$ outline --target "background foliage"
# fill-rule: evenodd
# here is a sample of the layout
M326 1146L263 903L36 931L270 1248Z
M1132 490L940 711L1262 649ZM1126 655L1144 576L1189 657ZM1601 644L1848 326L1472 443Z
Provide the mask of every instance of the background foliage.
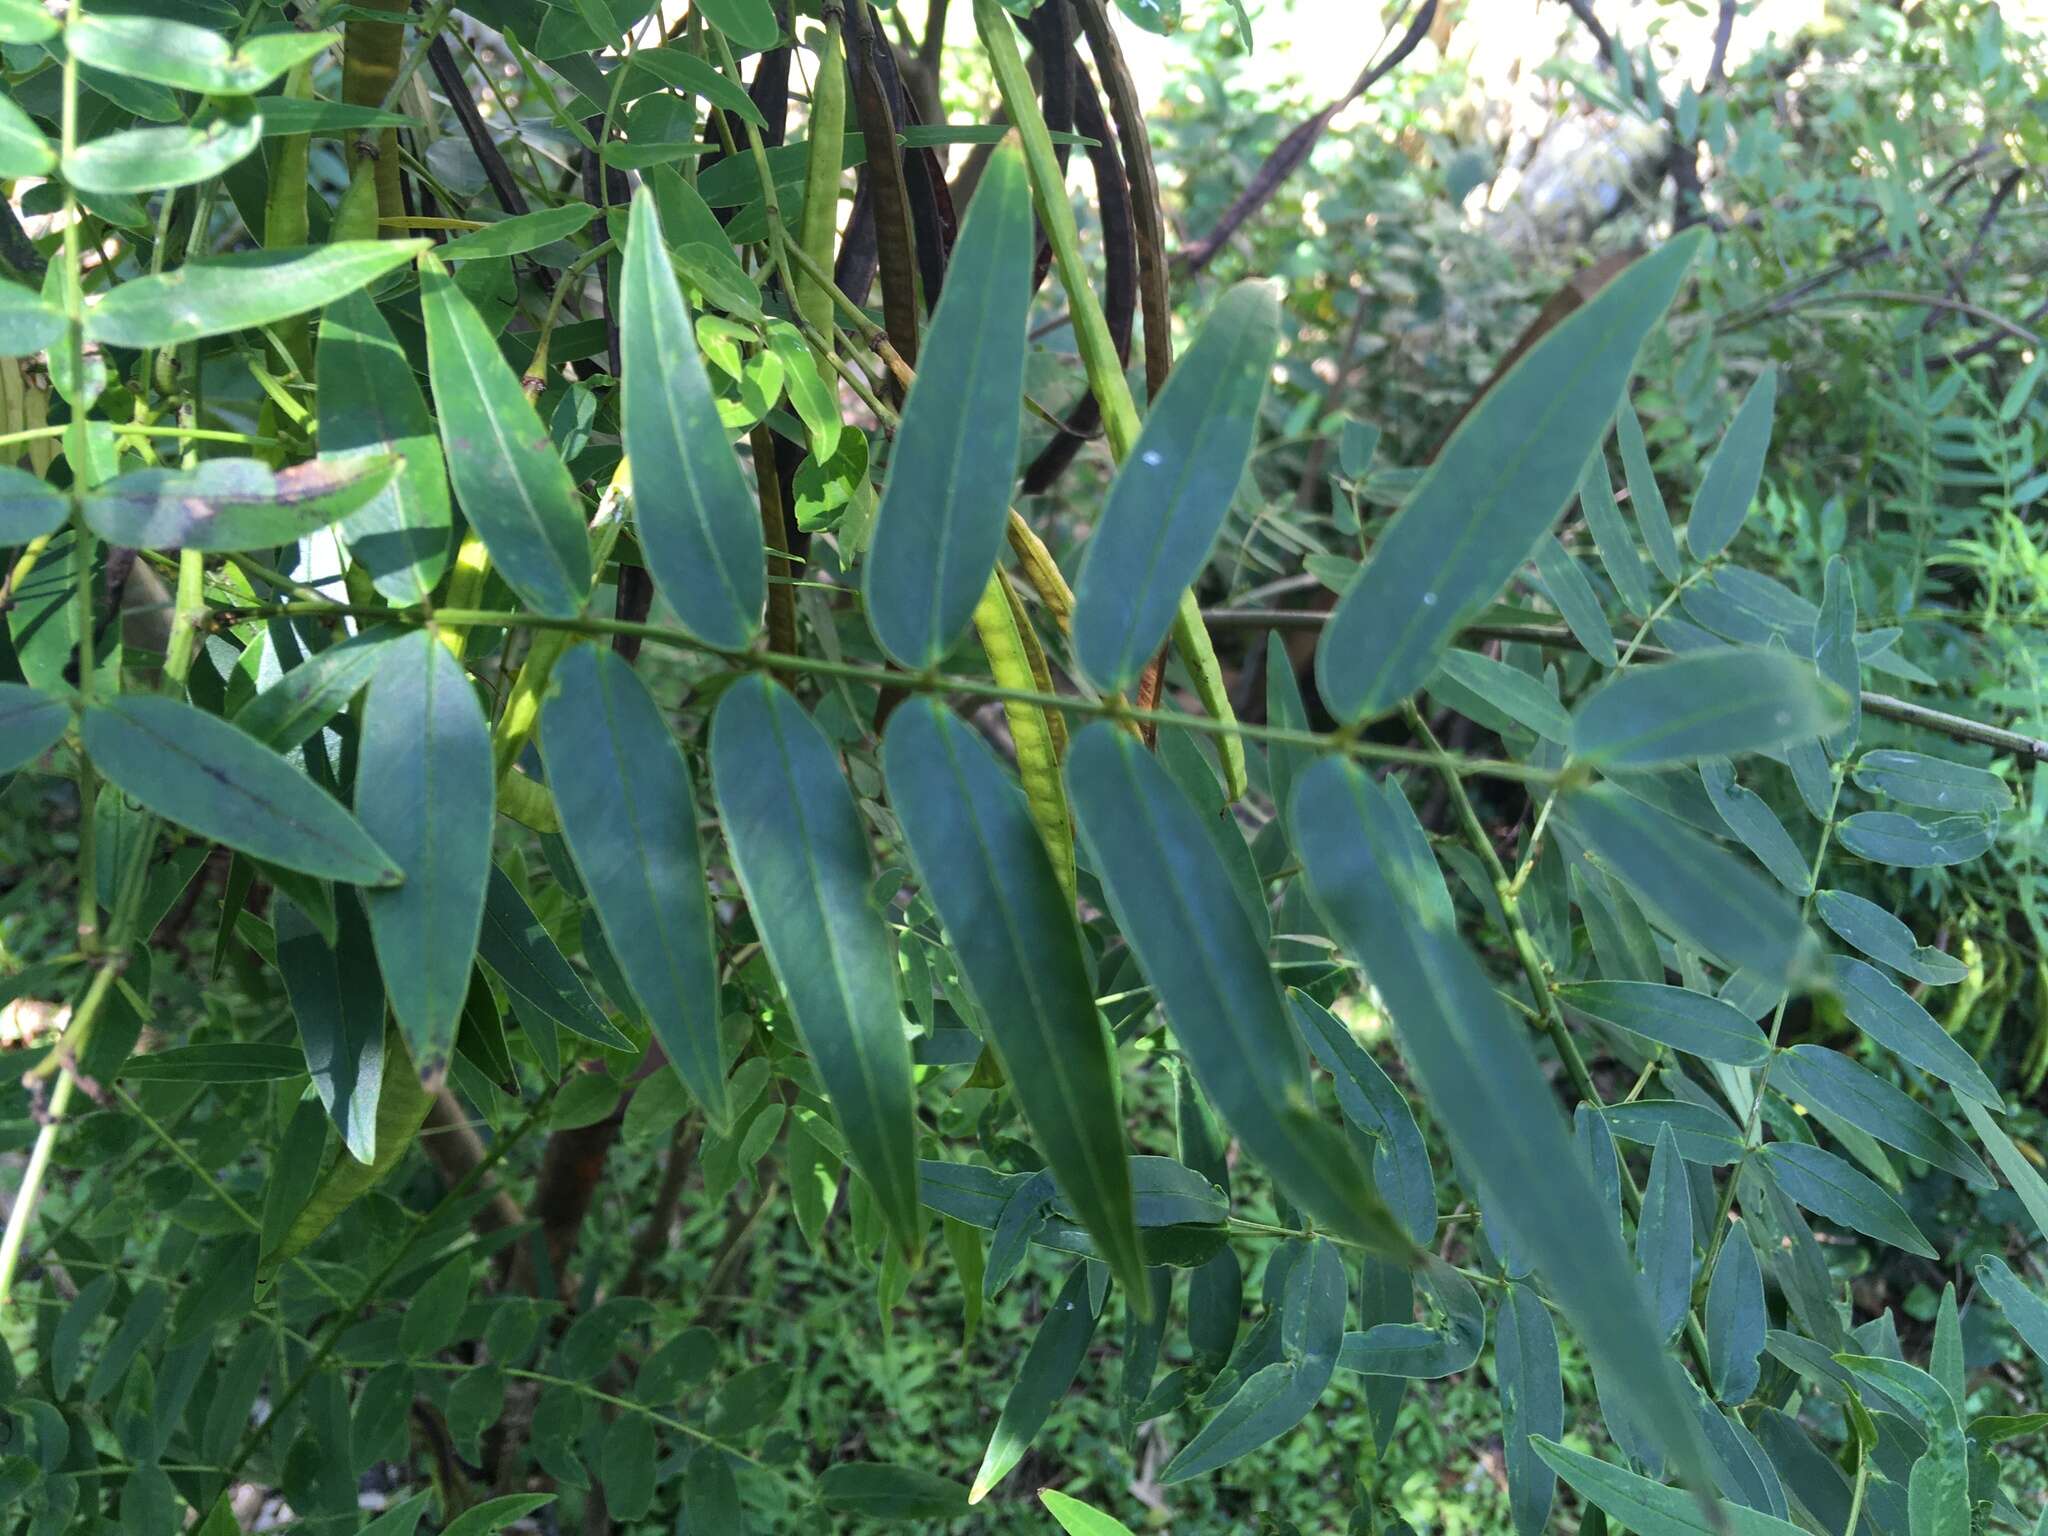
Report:
M1705 17L1563 5L1517 21L1523 71L1490 70L1483 9L1424 5L1343 37L1365 74L1335 107L1261 59L1263 15L1189 0L1156 108L1101 39L1163 24L1150 0L973 7L527 0L395 6L4 1L0 533L7 559L0 985L23 1078L0 1109L14 1180L0 1265L0 1517L21 1530L1041 1530L1698 1531L1707 1494L1737 1530L1949 1536L2043 1525L2045 936L2035 507L2043 495L2040 42L1995 6L1846 7L1770 35L1732 5ZM1073 219L1030 197L1066 158Z

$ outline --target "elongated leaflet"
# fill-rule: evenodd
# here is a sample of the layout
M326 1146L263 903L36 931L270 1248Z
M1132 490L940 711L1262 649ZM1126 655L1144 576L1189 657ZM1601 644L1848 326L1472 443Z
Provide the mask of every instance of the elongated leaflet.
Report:
M1134 1302L1142 1308L1149 1295L1134 1217L1113 1050L1096 1008L1068 887L1047 852L1034 807L1003 772L980 737L933 700L914 698L892 716L883 755L891 798L924 885L960 960L962 975L1003 1058L1009 1082L1063 1189Z

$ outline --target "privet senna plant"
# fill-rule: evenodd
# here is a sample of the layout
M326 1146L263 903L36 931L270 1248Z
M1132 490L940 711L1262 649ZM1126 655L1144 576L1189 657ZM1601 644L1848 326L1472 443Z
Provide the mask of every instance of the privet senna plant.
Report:
M1965 1299L2048 1357L2038 1258L2048 1187L2005 1128L2002 1092L1922 1003L1963 970L1852 886L1859 866L1948 867L1984 851L2013 795L1980 750L2002 733L1861 689L1896 630L1866 628L1839 560L1817 607L1729 560L1771 450L1774 376L1753 382L1675 524L1628 396L1636 354L1685 290L1704 232L1667 240L1555 328L1487 392L1372 543L1316 649L1312 708L1275 639L1263 723L1240 722L1192 590L1243 479L1280 330L1274 292L1255 281L1216 296L1179 363L1149 334L1145 410L1124 377L1136 295L1097 297L1064 176L1074 145L1156 241L1148 149L1101 0L973 6L1008 127L922 125L865 0L792 19L763 0L709 0L663 31L643 4L477 4L536 111L525 144L491 137L452 49L460 18L376 5L110 12L0 0L0 167L52 226L0 294L5 351L44 360L55 421L0 440L57 454L0 476L0 534L11 548L0 771L68 775L77 801L76 944L15 979L69 1005L23 1078L33 1133L1 1247L7 1519L24 1529L235 1530L238 1485L275 1487L309 1526L356 1529L358 1476L405 1453L412 1405L437 1429L434 1482L362 1529L496 1531L564 1494L624 1526L680 1504L690 1530L896 1520L946 1520L1005 1486L1075 1384L1173 1443L1161 1485L1209 1477L1314 1417L1341 1377L1385 1442L1412 1383L1482 1368L1495 1385L1515 1529L1847 1533L1942 1536L2031 1525L1999 1482L1999 1445L2042 1428L2026 1409L1966 1419ZM634 1271L570 1284L576 1219L505 1217L490 1174L541 1128L571 1167L620 1116L700 1133L707 1184L779 1162L791 1193L764 1211L873 1264L885 1316L918 1271L950 1266L975 1308L1029 1270L1054 1274L977 1470L754 1451L781 1389L742 1372L699 1403L714 1341ZM1090 390L1066 435L1100 432L1117 467L1091 537L1063 562L1014 510L1033 294L1055 267ZM1936 1259L1905 1175L2013 1189L2031 1259L1987 1255L1945 1292L1929 1357L1906 1361L1890 1313L1859 1318L1823 1244L1866 1241L1877 1263ZM220 848L221 964L271 975L290 1006L258 1021L151 1016L148 937ZM92 1187L144 1169L173 1219L145 1254L129 1207L38 1222L56 1168ZM493 1132L437 1201L388 1194L435 1113ZM1176 1136L1133 1138L1120 1099L1143 1067L1174 1073ZM932 145L988 148L956 228ZM794 35L813 58L806 139L786 137ZM1049 1490L1047 1515L1071 1533L1125 1530L1112 1514ZM338 144L347 176L329 207L308 168ZM1794 1044L1787 1021L1839 1010L1846 1032ZM1445 750L1450 715L1499 755ZM1591 1394L1563 1390L1568 1354L1590 1365ZM472 193L434 145L467 145ZM1249 1328L1244 1264L1267 1254ZM1755 787L1781 767L1796 807Z

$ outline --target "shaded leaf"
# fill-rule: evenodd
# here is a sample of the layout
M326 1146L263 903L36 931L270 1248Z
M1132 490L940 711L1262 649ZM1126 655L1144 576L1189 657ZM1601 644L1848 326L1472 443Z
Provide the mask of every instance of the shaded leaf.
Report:
M1594 1362L1628 1388L1632 1401L1667 1451L1688 1468L1704 1468L1706 1459L1677 1370L1659 1343L1656 1324L1632 1275L1612 1217L1570 1146L1551 1093L1526 1042L1473 958L1415 894L1400 843L1373 808L1380 802L1361 769L1326 757L1305 774L1296 791L1295 815L1320 831L1300 849L1311 893L1332 931L1365 968L1395 1023L1407 1059L1489 1216L1498 1219L1515 1252L1528 1258L1565 1311Z
M366 885L397 884L404 871L341 805L243 731L188 704L162 696L126 695L89 706L80 722L81 737L97 768L133 799L164 818L212 840L300 873Z
M1758 492L1770 443L1777 388L1776 370L1768 367L1750 388L1706 468L1687 523L1687 544L1694 558L1704 561L1720 553L1741 527Z
M1817 1147L1791 1142L1773 1142L1761 1149L1761 1158L1783 1191L1799 1205L1842 1226L1922 1257L1933 1258L1936 1254L1902 1207L1880 1186L1840 1158Z
M1753 1019L1724 1001L1686 988L1654 983L1629 981L1567 982L1555 988L1559 999L1574 1010L1635 1035L1702 1058L1738 1066L1760 1066L1769 1056L1769 1043Z
M696 830L697 804L692 778L656 703L626 661L608 648L582 644L557 663L554 690L542 708L542 748L562 830L621 971L675 1070L720 1136L732 1130L719 1035L720 1003L714 918Z
M490 873L494 799L490 729L461 665L433 633L422 629L391 644L367 692L357 762L355 797L359 817L405 873L402 885L365 894L366 912L391 1006L424 1081L435 1084L446 1067L466 1001Z
M1087 1265L1076 1264L1045 1313L1007 1398L967 1500L977 1503L1013 1469L1075 1378L1094 1332L1097 1319L1088 1294Z
M687 307L670 261L652 191L644 186L635 196L623 270L620 331L623 354L623 438L633 469L634 519L649 571L686 630L708 644L735 649L746 646L758 628L767 589L760 518L718 413Z
M1557 1337L1546 1306L1531 1285L1509 1284L1498 1313L1495 1368L1503 1421L1503 1444L1511 1514L1518 1536L1539 1536L1547 1523L1554 1499L1556 1475L1532 1447L1532 1435L1552 1439L1563 1432L1564 1402Z
M1022 794L978 735L934 700L909 700L892 717L883 748L890 797L929 898L951 940L963 980L1005 1065L1012 1089L1062 1190L1110 1261L1117 1278L1139 1304L1149 1293L1136 1229L1114 1052L1094 1003L1089 969L1072 911Z
M1960 960L1930 946L1920 946L1910 928L1887 910L1860 896L1836 890L1817 891L1813 907L1826 925L1842 940L1882 964L1928 985L1948 985L1965 979L1969 968Z
M1709 1370L1717 1399L1732 1406L1745 1401L1756 1388L1767 1323L1761 1271L1746 1223L1737 1222L1727 1231L1709 1282L1705 1318Z
M2003 1101L1973 1057L1920 1004L1882 972L1864 962L1843 956L1830 956L1828 963L1830 976L1848 1019L1881 1045L1949 1085L1955 1092L1995 1110L2003 1110Z
M1107 693L1127 693L1171 630L1183 593L1202 571L1245 472L1279 338L1279 307L1274 287L1256 280L1237 284L1217 301L1185 356L1151 406L1136 443L1116 474L1076 579L1072 634L1075 656L1085 673Z
M1609 785L1597 785L1559 800L1559 816L1569 830L1584 840L1656 924L1734 969L1746 968L1766 979L1790 976L1811 941L1789 899L1753 869L1671 817Z
M1661 665L1629 667L1588 696L1575 712L1571 745L1574 755L1604 766L1640 767L1769 748L1837 729L1846 717L1844 700L1818 677L1811 666L1779 652L1728 648L1693 653Z
M1411 1247L1338 1132L1314 1118L1302 1058L1262 945L1197 810L1143 744L1108 721L1081 730L1070 747L1066 775L1079 830L1121 930L1164 1004L1175 1035L1211 1102L1289 1198L1355 1240L1404 1258Z
M710 751L714 791L735 867L757 929L859 1170L867 1179L888 1225L904 1248L914 1248L925 1223L918 1213L911 1072L888 933L868 896L873 870L859 815L828 739L791 695L758 674L735 683L722 695L713 718Z
M460 509L485 542L497 571L520 598L538 612L557 619L577 616L588 594L591 572L588 541L574 481L485 323L443 266L430 258L421 263L421 305L428 345L430 381L438 412L441 441Z
M1020 437L1032 256L1030 189L1021 151L1013 146L996 150L982 176L948 267L947 280L921 353L919 375L905 402L866 562L863 590L868 621L882 647L897 663L916 671L938 664L968 626L1002 546Z
M1636 352L1667 308L1701 241L1697 232L1677 238L1625 270L1529 350L1463 421L1379 539L1370 561L1340 602L1318 648L1318 679L1324 699L1340 720L1353 721L1388 710L1423 684L1447 642L1506 582L1572 495L1633 369Z

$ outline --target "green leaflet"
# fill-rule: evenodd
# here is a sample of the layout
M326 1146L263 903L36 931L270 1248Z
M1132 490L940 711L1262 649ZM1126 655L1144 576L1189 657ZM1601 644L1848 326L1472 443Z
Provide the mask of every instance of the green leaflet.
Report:
M351 240L316 247L253 251L187 264L168 273L141 277L117 285L86 312L85 326L88 339L110 345L133 348L163 348L267 324L319 308L405 265L429 246L425 240Z
M63 162L62 175L82 193L109 196L145 193L195 184L221 174L256 150L261 138L261 116L245 103L230 103L199 126L151 127L118 131L79 145Z
M131 1056L120 1068L119 1076L128 1081L235 1083L282 1081L299 1075L308 1068L304 1055L294 1047L253 1042L214 1042L178 1047Z
M2048 1301L2017 1277L2000 1256L1990 1255L1981 1259L1975 1269L1979 1284L2001 1308L2014 1330L2040 1361L2048 1365Z
M635 195L621 278L622 416L624 446L632 464L634 521L649 571L686 630L706 643L730 649L745 648L759 627L767 587L760 515L721 421L678 280L671 265L652 191L643 186Z
M925 891L953 944L961 976L1004 1063L1012 1089L1056 1178L1136 1307L1150 1296L1135 1220L1114 1051L1094 1003L1090 972L1072 909L1024 799L978 734L934 701L920 697L904 703L891 719L882 752L888 789Z
M1601 783L1559 801L1559 816L1567 828L1588 845L1655 923L1733 968L1747 968L1772 981L1791 975L1811 941L1788 897L1751 867L1670 816L1612 786Z
M729 38L737 50L759 51L774 47L780 38L781 31L769 0L703 0L701 8L706 19Z
M335 892L337 939L330 945L296 904L282 897L273 901L271 913L276 939L276 966L285 984L312 1084L350 1155L363 1164L373 1161L383 1063L385 996L366 915L356 894L344 888Z
M53 345L63 333L66 323L62 312L31 290L11 282L0 281L0 357L30 357ZM17 515L10 506L0 528L13 528L12 518ZM20 470L9 470L9 479L15 476L42 482Z
M10 99L0 98L0 174L10 178L47 175L57 165L56 151L28 115Z
M1636 1536L1800 1536L1800 1528L1774 1516L1740 1505L1670 1488L1615 1465L1567 1448L1540 1436L1532 1442L1541 1458L1584 1499Z
M1930 1355L1930 1370L1960 1409L1966 1399L1966 1368L1958 1305L1953 1281L1944 1284ZM2048 1308L2044 1308L2042 1321L2048 1322ZM1979 1263L1980 1276L1987 1267L1985 1263Z
M1690 1162L1706 1166L1721 1166L1735 1163L1742 1155L1741 1129L1721 1109L1709 1103L1684 1100L1646 1098L1610 1106L1600 1112L1613 1137L1639 1145L1656 1146L1667 1130L1675 1137L1681 1155Z
M630 54L630 65L664 85L704 98L706 102L761 128L767 127L766 119L743 87L706 61L678 47L641 48ZM644 93L649 86L636 80L627 86L629 96Z
M1995 1180L1973 1150L1932 1112L1888 1082L1842 1054L1809 1042L1782 1053L1773 1085L1806 1105L1834 1114L1863 1132L1920 1160L1942 1168L1980 1189L1995 1188Z
M2048 1183L1987 1111L1969 1099L1957 1100L1966 1117L2032 1218L2038 1235L2048 1239Z
M1039 1492L1040 1501L1068 1536L1135 1536L1128 1527L1111 1516L1057 1490L1044 1489Z
M1631 402L1624 396L1616 416L1616 433L1633 511L1650 554L1666 581L1675 585L1683 577L1683 565L1668 512L1650 462L1642 428Z
M917 381L908 394L874 525L862 589L869 623L883 649L902 666L917 671L937 665L968 625L1002 547L1019 447L1033 248L1030 188L1021 152L1011 146L994 152L970 206L923 349Z
M442 1528L440 1536L493 1536L515 1522L552 1502L556 1495L544 1493L509 1495L488 1499L469 1508Z
M1470 1368L1484 1346L1485 1312L1475 1287L1462 1275L1434 1255L1426 1255L1416 1274L1433 1298L1443 1323L1440 1328L1418 1326L1407 1320L1381 1323L1345 1335L1337 1367L1360 1374L1424 1380L1439 1379Z
M1869 861L1905 868L1944 867L1971 861L1990 849L1996 837L1996 824L1971 816L1954 816L1927 823L1902 813L1865 811L1851 815L1837 825L1836 840L1850 852Z
M1693 1219L1684 1163L1671 1125L1667 1122L1659 1131L1638 1224L1635 1254L1648 1288L1658 1327L1666 1341L1674 1337L1686 1318L1693 1284Z
M1567 1007L1604 1023L1705 1059L1737 1066L1760 1066L1769 1056L1769 1043L1754 1020L1725 1001L1687 988L1636 980L1562 983L1554 990Z
M234 724L274 752L288 752L306 742L366 686L384 660L384 651L404 634L391 626L365 631L304 659L245 702L234 717Z
M1533 1054L1469 952L1431 918L1403 874L1409 858L1367 775L1349 763L1325 757L1305 774L1296 789L1295 815L1320 831L1300 849L1312 898L1337 937L1367 971L1393 1018L1406 1056L1462 1167L1478 1186L1483 1207L1507 1231L1513 1250L1529 1259L1568 1316L1592 1359L1627 1391L1660 1445L1702 1482L1707 1460L1679 1374L1658 1339L1656 1324L1632 1275L1613 1218L1572 1149Z
M37 0L0 0L0 42L17 43L40 43L56 35L62 26L59 20L49 14Z
M1871 749L1855 762L1851 775L1859 787L1906 805L1946 812L1995 815L2012 807L2013 795L2006 783L1994 772L1909 751Z
M422 602L440 578L449 561L452 517L445 462L432 420L412 366L369 293L358 291L330 303L319 326L316 365L321 462L342 464L396 453L400 466L391 481L345 519L341 531L351 554L369 573L376 591L396 605Z
M1861 707L1861 659L1857 649L1857 614L1853 583L1846 560L1838 554L1829 559L1824 576L1824 595L1814 625L1812 653L1817 672L1841 690L1848 702L1848 720L1826 745L1837 759L1853 748L1860 731Z
M1698 770L1707 795L1727 828L1792 895L1803 897L1812 890L1812 863L1763 798L1736 781L1731 763L1724 757L1702 757Z
M1531 1442L1532 1435L1552 1439L1563 1432L1564 1405L1558 1342L1548 1309L1532 1286L1517 1282L1508 1286L1498 1313L1495 1340L1495 1376L1501 1402L1503 1447L1511 1513L1518 1536L1540 1536L1548 1521L1555 1494L1556 1475L1537 1454Z
M133 470L88 492L83 503L86 523L107 542L141 550L183 548L210 552L259 550L293 542L356 511L387 488L401 464L392 454L381 453L344 463L314 460L276 471L256 459L230 458L204 460L191 469L149 468Z
M428 344L430 384L439 414L439 431L458 505L484 542L499 573L525 604L550 617L571 618L581 612L591 581L589 546L575 483L485 323L443 266L429 258L421 263L421 304Z
M1574 755L1604 766L1643 767L1770 748L1838 729L1847 717L1842 696L1819 679L1811 665L1778 651L1729 648L1697 652L1667 663L1629 668L1589 695L1575 710L1571 745Z
M1785 1194L1797 1204L1837 1224L1922 1257L1933 1258L1935 1253L1902 1207L1883 1188L1836 1155L1802 1143L1772 1142L1760 1149L1762 1161Z
M1184 590L1201 574L1245 471L1279 337L1279 306L1273 286L1249 280L1233 287L1218 302L1150 410L1133 449L1117 472L1077 577L1071 630L1075 656L1084 672L1106 693L1126 693L1172 629Z
M245 732L184 702L161 696L131 694L96 703L83 712L80 735L98 771L145 808L204 837L299 873L365 885L392 885L404 878L402 868L339 803Z
M1619 661L1612 631L1598 597L1578 561L1554 535L1546 534L1538 539L1532 553L1539 585L1582 648L1602 667L1613 668Z
M1746 1222L1738 1222L1727 1231L1708 1286L1705 1319L1709 1369L1716 1398L1732 1407L1745 1401L1756 1388L1767 1323L1761 1270Z
M1961 961L1932 946L1920 946L1910 928L1887 910L1860 896L1832 889L1816 892L1814 907L1824 923L1842 940L1883 965L1929 985L1949 985L1965 979L1969 968Z
M339 1157L326 1171L280 1244L259 1258L258 1279L266 1278L317 1240L342 1211L380 1182L408 1152L433 1102L395 1025L386 1029L374 1136L375 1154L369 1165Z
M1349 723L1390 709L1424 683L1444 645L1503 586L1573 493L1633 369L1636 351L1668 306L1702 239L1693 231L1635 263L1540 341L1492 388L1457 430L1383 533L1369 562L1339 604L1318 651L1318 681L1335 715Z
M1098 1321L1090 1303L1087 1264L1076 1263L1047 1310L1008 1395L968 1497L969 1504L978 1502L1014 1468L1053 1409L1073 1383Z
M481 924L493 831L494 787L489 727L462 666L432 632L421 629L391 644L367 690L354 789L359 818L406 873L402 885L365 894L365 908L391 1007L426 1084L437 1084L447 1065L465 1002Z
M1580 507L1607 575L1631 613L1646 617L1654 608L1648 578L1615 498L1603 449L1595 451L1578 488Z
M378 108L311 98L268 96L263 99L263 133L266 138L300 135L342 137L368 129L399 128L419 128L418 120L401 113L383 111Z
M1694 559L1705 561L1721 553L1741 526L1758 491L1769 446L1777 386L1775 368L1767 368L1750 388L1705 471L1687 523L1687 544Z
M1074 737L1067 763L1068 788L1081 835L1123 935L1164 1004L1173 1032L1209 1099L1289 1198L1346 1235L1392 1257L1406 1259L1413 1249L1340 1134L1316 1118L1301 1055L1265 953L1199 813L1152 754L1112 722L1098 720Z
M444 262L470 260L503 259L535 250L564 239L583 229L597 213L594 205L577 202L508 217L452 239L437 249L436 256ZM635 55L634 63L644 62L645 55Z
M538 1017L606 1048L624 1051L635 1050L634 1042L608 1019L510 877L494 866L487 882L478 956L512 995L515 1014L530 1010Z
M81 15L66 31L65 41L80 62L131 79L144 80L203 94L252 95L300 62L316 57L340 37L336 32L304 33L286 31L249 38L236 47L215 31L196 25L158 17Z
M1290 1430L1310 1413L1331 1381L1343 1343L1348 1281L1339 1250L1325 1238L1300 1242L1300 1252L1288 1270L1279 1308L1281 1358L1258 1369L1220 1406L1158 1476L1164 1486L1198 1477L1266 1444Z
M1409 1104L1380 1066L1338 1018L1303 992L1290 987L1287 998L1292 1018L1314 1057L1332 1073L1339 1106L1347 1121L1372 1138L1374 1185L1418 1245L1429 1246L1437 1229L1437 1200L1427 1150Z
M1828 961L1830 976L1847 1017L1874 1040L1903 1059L1928 1072L1960 1094L1995 1110L2004 1110L2001 1097L1972 1056L1918 1002L1875 967L1849 957L1831 956Z
M827 1468L817 1481L820 1501L828 1509L879 1520L927 1520L959 1517L967 1510L967 1490L958 1483L918 1469L880 1462L839 1462Z
M719 1035L720 1004L713 915L697 835L697 801L690 774L655 701L627 662L605 646L583 645L572 649L555 667L555 687L541 710L542 751L562 829L618 965L675 1070L720 1136L732 1130Z
M1266 702L1268 723L1276 728L1305 732L1310 728L1292 657L1278 631L1268 634L1266 662ZM1303 746L1272 742L1267 747L1268 774L1274 808L1284 828L1288 828L1293 786L1297 777L1313 759L1313 753Z
M1958 1405L1941 1383L1925 1371L1898 1360L1841 1353L1835 1357L1864 1391L1874 1388L1905 1406L1926 1434L1926 1450L1912 1463L1907 1492L1908 1520L1912 1536L1970 1536L1973 1526L1967 1446Z
M62 699L50 697L21 683L0 683L0 773L8 773L38 758L64 736L71 723L70 710Z
M889 935L868 894L873 874L866 836L831 743L792 696L757 674L734 683L720 699L712 723L710 748L713 788L733 862L760 937L853 1155L889 1228L906 1251L916 1249L925 1221L919 1214L914 1146L914 1095Z
M1520 669L1478 653L1453 649L1444 652L1437 670L1427 686L1440 702L1468 717L1498 729L1489 712L1528 729L1547 740L1563 744L1571 742L1572 720L1545 684Z

